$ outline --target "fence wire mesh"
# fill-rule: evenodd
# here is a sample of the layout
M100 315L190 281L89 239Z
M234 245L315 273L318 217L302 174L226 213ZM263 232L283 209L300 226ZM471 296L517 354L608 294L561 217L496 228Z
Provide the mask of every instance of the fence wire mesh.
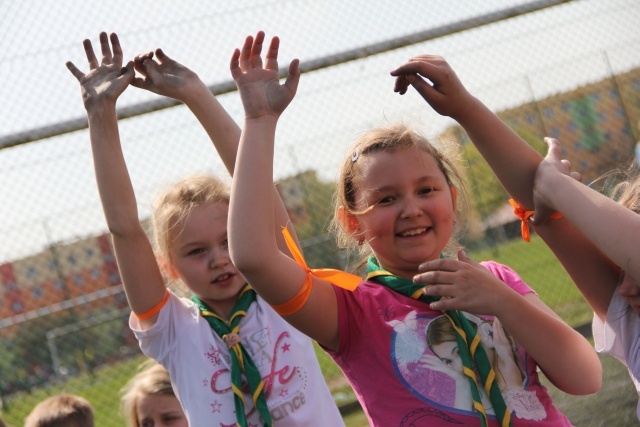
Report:
M459 126L431 110L417 94L395 95L389 71L417 53L444 55L470 91L491 108L536 149L544 154L543 136L558 137L574 167L588 182L607 172L634 163L640 132L640 29L640 4L634 0L564 2L464 1L337 1L282 0L267 1L41 2L0 2L0 122L0 395L4 404L2 416L18 426L37 401L61 388L85 395L95 405L100 426L125 425L118 413L118 391L143 358L127 324L128 309L96 190L86 122L78 85L63 64L68 60L85 65L81 41L89 36L96 47L98 31L117 31L127 58L160 47L172 57L195 70L239 123L243 111L227 68L232 50L258 28L281 38L281 65L300 57L303 73L297 96L279 124L274 174L311 266L345 267L345 255L338 250L327 227L338 166L351 142L367 129L390 123L405 122L434 140L445 137L460 142L473 200L473 215L465 242L472 259L494 259L514 267L552 308L574 327L591 321L590 310L548 249L535 238L527 247L519 240L519 225L507 204L507 196ZM121 140L138 201L141 222L148 220L154 195L171 183L192 173L211 173L230 182L207 136L187 108L131 87L119 102ZM330 358L322 357L323 368L338 400L351 395Z

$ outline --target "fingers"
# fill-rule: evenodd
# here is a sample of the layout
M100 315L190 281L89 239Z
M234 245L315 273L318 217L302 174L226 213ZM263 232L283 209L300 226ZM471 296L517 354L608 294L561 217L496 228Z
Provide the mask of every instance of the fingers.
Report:
M75 78L79 81L83 78L85 74L78 69L71 61L67 61L66 64L65 64L69 71L73 74Z
M144 54L136 55L134 59L134 67L137 72L144 76L148 75L147 74L147 71L145 66L144 63L145 60L152 60L153 58L153 51L152 53L151 51Z
M102 63L108 65L112 63L113 59L110 45L109 44L109 39L106 32L101 32L99 37L100 41L102 56Z
M116 33L111 33L110 39L111 41L113 52L113 62L116 64L122 64L123 56L123 54L121 46L118 37Z
M239 58L239 63L241 71L245 71L252 68L251 61L251 51L253 43L253 36L247 36L244 44L241 50Z
M273 37L270 44L269 49L266 56L266 69L273 70L278 70L278 60L277 62L279 47L279 37ZM291 64L289 69L291 70Z
M300 78L299 61L298 59L294 59L290 64L287 77L284 84L289 90L292 94L296 93Z
M250 60L252 68L262 68L262 62L261 53L265 35L263 31L259 31L256 36L254 40L251 49L251 53ZM276 51L276 57L277 55L277 49ZM273 45L273 39L272 42Z
M92 47L91 41L88 39L83 40L83 45L90 69L92 70L98 68L99 64L96 56Z
M236 80L242 75L242 71L239 64L239 59L241 55L241 51L240 50L236 48L233 53L231 58L230 65L230 70L233 78Z

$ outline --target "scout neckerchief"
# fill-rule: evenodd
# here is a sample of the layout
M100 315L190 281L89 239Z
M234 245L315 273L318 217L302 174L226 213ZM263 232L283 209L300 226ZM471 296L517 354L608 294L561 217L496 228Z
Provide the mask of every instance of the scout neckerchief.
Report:
M478 335L462 312L458 310L448 310L444 313L454 327L462 361L464 374L468 377L474 402L474 407L480 415L482 426L486 427L488 423L486 412L481 400L478 383L472 362L473 360L478 369L482 381L493 405L497 417L503 427L510 426L510 412L495 380L495 373L493 369ZM426 296L422 292L423 286L406 279L395 276L381 268L374 257L370 256L367 263L367 275L366 280L378 283L411 298L429 303L436 301L441 297Z
M264 392L264 384L260 374L252 359L240 341L239 332L240 321L247 313L248 308L256 298L256 292L246 283L241 291L238 299L231 312L228 322L219 316L195 295L191 298L197 305L202 315L217 334L229 347L232 364L231 369L231 386L233 391L237 425L241 427L248 427L244 406L241 377L243 372L247 380L252 399L264 422L265 427L272 427L272 420L268 409Z

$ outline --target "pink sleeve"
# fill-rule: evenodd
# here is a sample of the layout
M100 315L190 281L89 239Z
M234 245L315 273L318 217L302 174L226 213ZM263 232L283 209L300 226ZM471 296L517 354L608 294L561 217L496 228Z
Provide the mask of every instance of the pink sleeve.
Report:
M521 295L524 295L530 293L537 295L535 291L525 283L515 271L508 266L492 261L481 262L481 264L506 284Z

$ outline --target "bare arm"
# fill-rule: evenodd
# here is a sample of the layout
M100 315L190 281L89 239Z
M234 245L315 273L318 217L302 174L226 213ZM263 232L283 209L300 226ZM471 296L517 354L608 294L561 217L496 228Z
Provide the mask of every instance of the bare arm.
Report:
M464 128L471 140L488 163L507 192L526 209L532 210L534 206L533 187L537 168L543 158L481 102L467 91L446 61L439 56L423 55L414 58L393 71L392 75L397 76L395 90L403 95L410 84L440 114L452 117ZM535 225L535 230L555 254L596 314L605 313L617 281L617 266L572 224L564 218ZM427 78L432 84L428 83L423 77Z
M419 266L421 273L414 277L414 282L428 285L423 292L427 295L448 297L431 304L432 309L445 310L455 309L477 314L487 314L496 316L517 342L525 348L552 382L560 389L568 393L581 395L594 393L600 388L602 376L602 367L595 351L589 342L575 330L566 324L534 294L520 295L496 277L490 271L467 257L461 252L458 260L444 259L430 261Z
M139 222L135 196L126 166L120 143L116 112L116 100L134 78L133 63L128 63L126 69L122 69L122 51L116 34L111 34L112 52L107 34L101 33L100 38L103 63L99 64L89 40L83 41L90 69L89 73L84 74L71 62L66 63L68 68L81 84L83 98L88 117L91 143L97 184L107 224L112 235L115 253L120 273L130 307L136 313L144 313L156 305L163 299L166 289L150 243ZM141 321L142 327L147 328L154 324L157 316Z
M534 190L536 209L551 209L559 211L618 265L623 270L635 278L640 277L640 257L637 253L635 243L640 236L640 217L635 212L593 189L586 186L572 178L567 164L562 162L560 145L556 139L547 138L546 141L549 146L548 154L538 168ZM603 320L607 307L603 307L602 316Z
M243 128L233 182L229 221L230 248L233 262L258 293L269 303L275 305L287 302L299 292L306 279L306 273L298 264L279 250L272 231L273 217L273 199L270 195L272 177L275 130L278 119L295 94L299 78L298 60L293 60L289 67L289 74L283 86L279 84L277 59L279 40L273 37L264 66L260 57L264 33L259 33L255 40L248 36L242 49L234 52L231 62L231 72L240 92L245 112L245 123ZM327 282L314 278L312 291L308 301L297 313L286 317L287 321L307 335L330 348L337 348L337 302L332 286Z
M136 56L134 63L136 70L143 76L133 79L132 85L158 94L176 99L184 103L192 112L207 133L213 143L229 174L233 176L241 131L237 124L195 72L168 56L160 49L156 49L155 53L156 61L152 52ZM288 255L288 251L281 232L281 227L286 226L297 241L295 230L291 224L286 209L277 189L273 186L274 207L275 211L274 224L277 242L281 250Z

